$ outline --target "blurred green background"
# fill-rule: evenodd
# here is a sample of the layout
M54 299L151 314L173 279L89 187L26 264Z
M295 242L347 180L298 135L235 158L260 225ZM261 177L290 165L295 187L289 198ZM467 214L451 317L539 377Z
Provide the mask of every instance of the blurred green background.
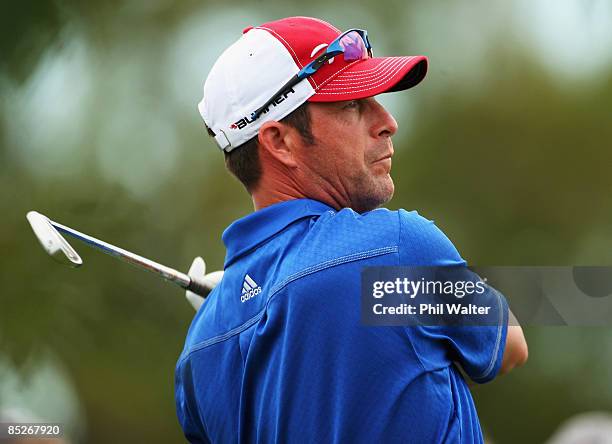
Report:
M330 21L340 28L368 28L377 55L427 54L431 60L427 81L411 91L380 97L400 123L393 166L397 194L387 207L413 209L438 223L469 262L480 265L612 265L612 3L602 0L435 1L383 0L343 5L316 0L297 5L279 1L234 2L149 0L131 1L27 1L4 3L0 23L0 408L66 423L73 443L143 442L166 443L184 440L174 412L173 373L193 311L178 288L74 242L86 264L77 271L55 265L39 246L26 221L25 213L33 208L62 223L184 271L196 255L203 255L210 270L221 268L225 252L219 235L233 220L252 211L252 204L240 185L225 172L221 153L207 136L196 109L204 79L217 56L248 26L289 15L313 15ZM531 361L524 368L473 391L485 433L495 443L544 442L563 421L578 412L612 409L612 330L605 328L527 327Z

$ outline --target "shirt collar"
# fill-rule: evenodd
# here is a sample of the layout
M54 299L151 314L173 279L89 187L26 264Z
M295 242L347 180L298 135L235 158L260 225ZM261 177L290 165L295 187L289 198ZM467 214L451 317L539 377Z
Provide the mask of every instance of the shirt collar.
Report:
M222 238L227 250L224 268L241 255L279 232L292 223L302 218L315 215L319 215L330 210L335 211L331 207L318 201L307 199L294 199L273 205L254 212L232 223L222 234Z

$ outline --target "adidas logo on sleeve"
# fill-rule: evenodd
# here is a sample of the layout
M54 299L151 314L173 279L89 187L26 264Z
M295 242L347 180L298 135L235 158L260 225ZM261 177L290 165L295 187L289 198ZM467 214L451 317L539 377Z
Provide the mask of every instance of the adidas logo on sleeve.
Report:
M242 290L242 294L240 299L242 303L243 303L257 295L261 293L262 289L247 273L244 279Z

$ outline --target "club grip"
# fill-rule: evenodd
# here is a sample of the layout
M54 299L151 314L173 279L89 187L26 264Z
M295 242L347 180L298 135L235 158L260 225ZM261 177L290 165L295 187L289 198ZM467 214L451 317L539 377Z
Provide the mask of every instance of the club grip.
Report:
M213 288L210 284L203 280L190 276L190 283L186 289L203 297L206 298Z

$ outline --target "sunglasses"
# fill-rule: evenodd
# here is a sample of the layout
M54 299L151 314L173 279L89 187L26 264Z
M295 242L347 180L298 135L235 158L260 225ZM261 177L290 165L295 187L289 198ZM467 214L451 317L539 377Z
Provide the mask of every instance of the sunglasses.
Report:
M331 59L342 55L345 62L351 62L359 60L364 60L372 57L372 47L369 42L366 30L358 29L350 29L341 34L328 45L324 53L316 58L303 68L285 84L262 106L251 114L251 120L255 120L274 102L284 93L292 88L301 81L312 75Z

